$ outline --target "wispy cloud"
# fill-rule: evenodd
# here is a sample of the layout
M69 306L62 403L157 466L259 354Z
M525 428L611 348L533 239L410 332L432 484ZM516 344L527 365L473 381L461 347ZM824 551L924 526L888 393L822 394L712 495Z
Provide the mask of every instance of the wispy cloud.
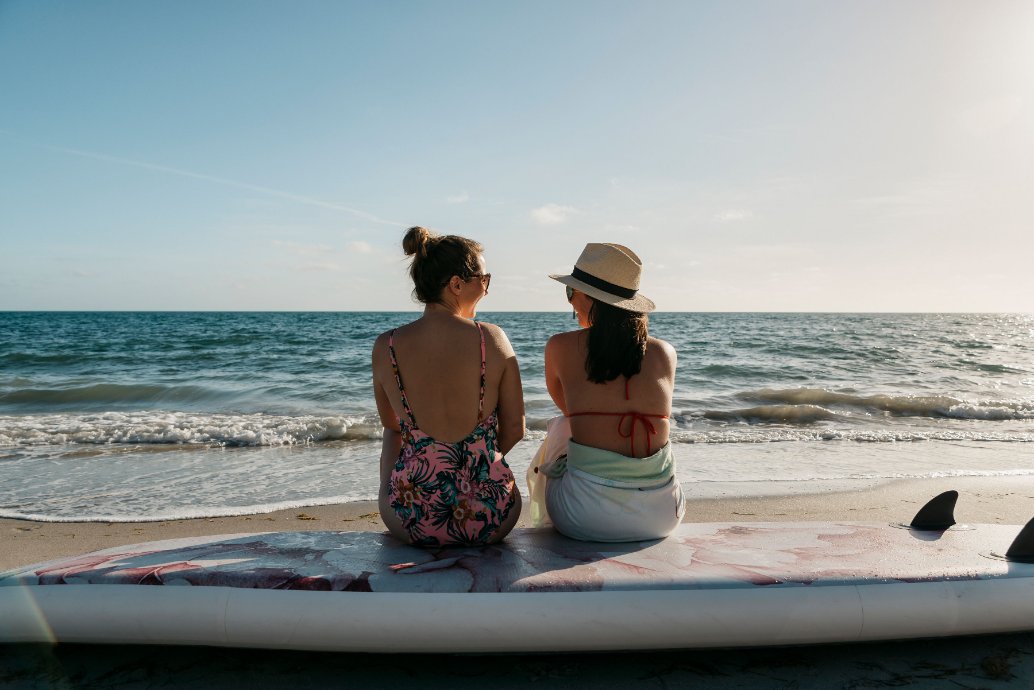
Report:
M723 223L728 223L744 221L753 218L754 215L752 211L741 209L729 209L720 212L714 215L714 220Z
M401 228L405 223L383 219L371 213L349 206L239 181L171 167L89 151L45 144L24 139L7 130L0 130L3 133L15 137L28 144L56 152L112 163L121 164L163 173L205 181L260 193L302 204L346 212L376 223Z
M353 241L348 243L347 247L351 251L362 254L371 254L374 248L368 243L364 241Z
M537 223L543 225L557 225L566 222L570 216L579 212L573 207L550 203L530 211L530 217Z
M463 191L456 195L447 197L446 201L450 204L461 204L467 202L470 198L466 191Z

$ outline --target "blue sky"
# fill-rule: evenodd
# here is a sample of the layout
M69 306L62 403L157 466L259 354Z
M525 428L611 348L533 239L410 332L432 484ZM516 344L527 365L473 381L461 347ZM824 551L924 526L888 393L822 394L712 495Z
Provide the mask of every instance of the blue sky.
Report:
M824 2L64 2L0 0L0 309L223 309L294 310L413 309L399 239L412 223L481 240L494 284L483 310L546 310L566 308L561 289L544 274L569 269L586 241L617 241L638 251L647 266L642 289L665 311L1032 311L1034 236L1034 2Z

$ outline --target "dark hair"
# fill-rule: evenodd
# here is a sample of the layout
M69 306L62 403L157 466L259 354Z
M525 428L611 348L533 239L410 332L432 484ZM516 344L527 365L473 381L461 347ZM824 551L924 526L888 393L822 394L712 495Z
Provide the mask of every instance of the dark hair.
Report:
M585 367L589 380L595 383L604 383L620 376L630 377L640 372L643 358L645 354L648 334L648 314L624 310L591 297L592 303L588 315L590 326L588 330L588 350Z
M402 243L405 254L414 257L410 267L410 274L414 283L414 297L422 303L440 303L442 290L454 275L467 281L479 272L478 258L482 251L482 245L475 241L455 235L438 235L423 227L417 226L410 228L404 236Z

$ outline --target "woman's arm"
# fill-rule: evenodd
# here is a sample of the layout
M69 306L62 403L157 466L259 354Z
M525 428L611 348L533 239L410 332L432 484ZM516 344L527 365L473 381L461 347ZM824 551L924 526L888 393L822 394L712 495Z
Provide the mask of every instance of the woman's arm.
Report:
M387 486L391 473L398 458L401 447L401 432L392 415L392 424L385 423L384 418L385 414L382 409L382 404L387 404L389 414L393 414L382 388L375 381L375 396L377 400L378 410L381 416L383 429L382 442L382 448L380 460L380 486L382 490Z
M504 360L503 372L500 382L498 396L498 414L499 426L498 443L500 452L506 455L526 434L526 421L523 394L518 359L508 339L502 329L494 328L497 344L501 348Z
M372 356L373 388L378 413L383 427L382 448L380 463L380 482L381 492L385 489L401 447L401 433L397 418L386 393L378 378L377 373L385 363L381 361L384 357L384 352L387 347L387 341L383 335L376 340Z
M376 404L383 428L382 449L379 461L379 472L378 507L382 521L392 535L404 542L408 543L412 540L391 507L388 492L390 477L400 452L402 440L398 420L377 373L383 374L390 365L386 358L387 338L385 333L376 340L372 357L373 386Z
M567 407L562 384L559 373L560 345L559 334L550 338L547 342L544 355L545 367L545 376L547 389L554 403L563 415L567 416Z

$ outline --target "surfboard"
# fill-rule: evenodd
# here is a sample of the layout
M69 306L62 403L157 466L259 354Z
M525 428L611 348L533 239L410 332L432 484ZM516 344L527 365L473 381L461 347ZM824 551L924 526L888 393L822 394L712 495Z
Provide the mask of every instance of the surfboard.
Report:
M1020 526L980 525L922 530L883 523L772 523L686 523L665 540L618 544L576 542L547 529L517 529L501 544L487 547L426 549L407 546L380 532L287 532L213 536L161 541L114 548L0 573L0 642L48 642L175 644L363 652L511 652L654 649L810 644L1034 630L1034 567L1015 546Z

